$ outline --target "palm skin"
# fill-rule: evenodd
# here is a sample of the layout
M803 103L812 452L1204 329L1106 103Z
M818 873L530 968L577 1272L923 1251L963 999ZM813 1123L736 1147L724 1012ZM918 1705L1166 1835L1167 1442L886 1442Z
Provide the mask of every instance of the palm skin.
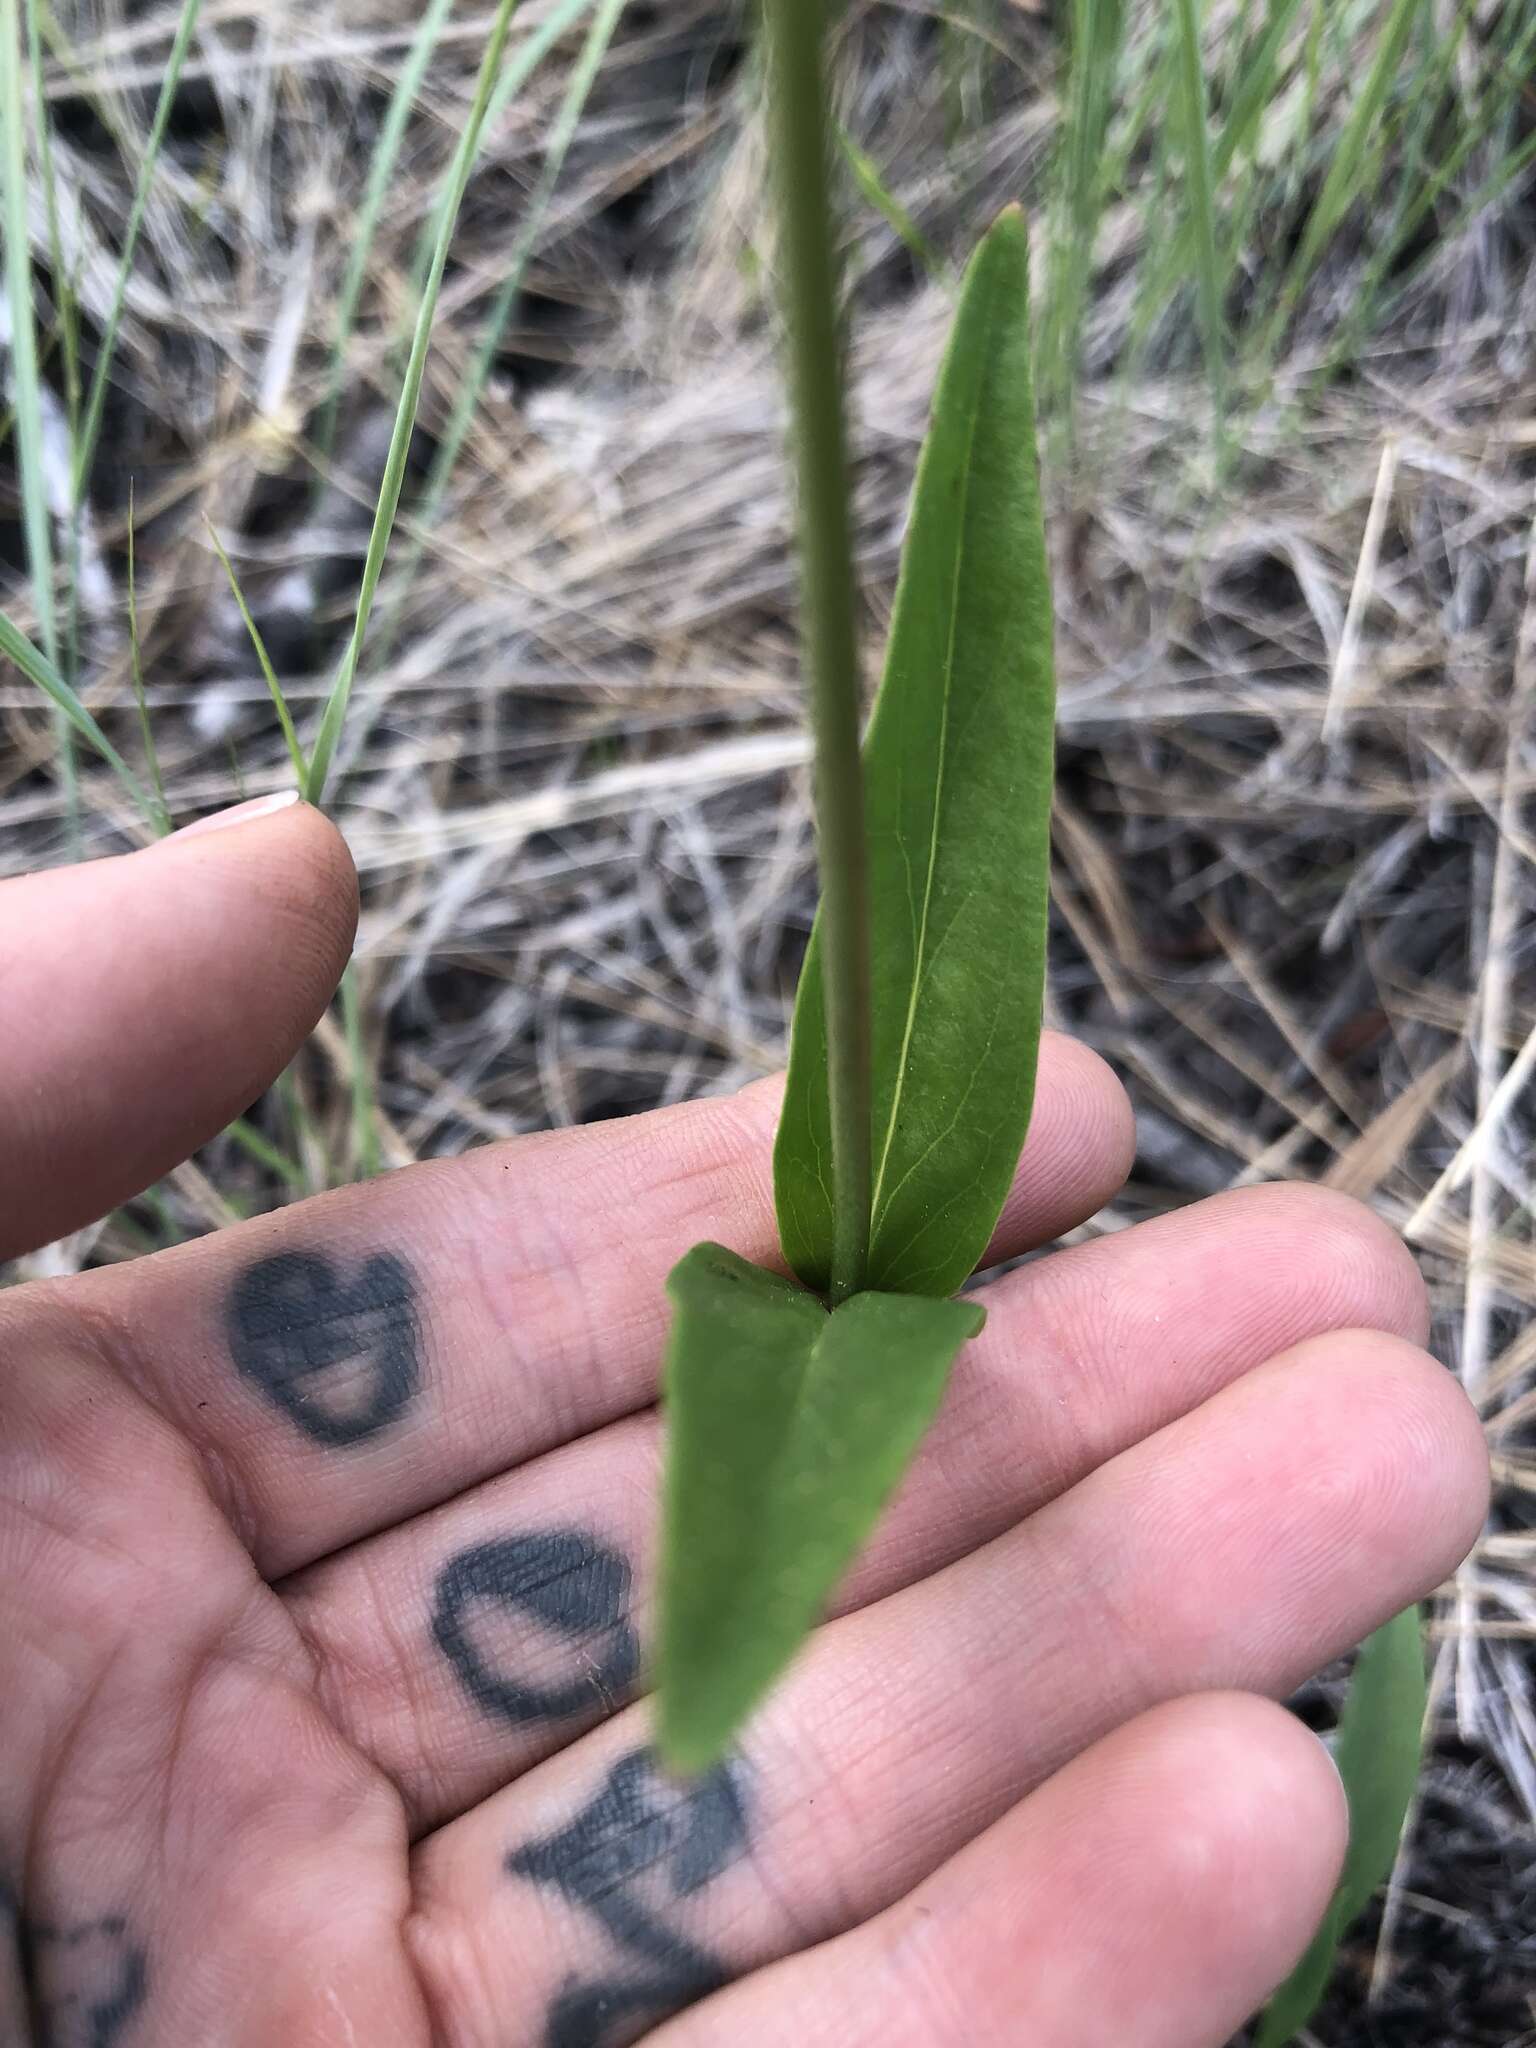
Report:
M1335 1880L1345 1830L1340 1790L1318 1743L1270 1702L1453 1569L1481 1523L1487 1468L1479 1431L1453 1380L1422 1353L1426 1308L1411 1262L1367 1212L1317 1190L1254 1188L1017 1268L989 1289L987 1333L967 1350L938 1426L828 1623L722 1769L688 1785L668 1781L647 1750L644 1679L660 1428L652 1405L669 1264L700 1237L773 1258L768 1160L777 1091L770 1083L734 1099L494 1148L323 1197L152 1259L0 1295L0 1685L9 1762L0 1787L0 2039L66 2048L601 2048L719 2044L1217 2048L1299 1954ZM350 946L356 888L341 841L314 812L292 805L119 859L0 885L0 1255L55 1238L169 1169L277 1073L327 1000ZM1048 1038L1034 1129L993 1253L1012 1256L1084 1221L1119 1185L1131 1146L1125 1098L1092 1054Z

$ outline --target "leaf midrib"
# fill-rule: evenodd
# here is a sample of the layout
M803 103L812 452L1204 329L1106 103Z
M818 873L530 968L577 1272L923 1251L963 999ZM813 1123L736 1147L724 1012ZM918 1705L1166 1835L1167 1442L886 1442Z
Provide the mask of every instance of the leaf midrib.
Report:
M883 1189L909 1067L910 1050L924 981L928 923L936 867L947 758L949 720L959 619L958 593L966 556L970 503L972 492L971 463L987 377L985 362L976 384L969 413L962 470L965 479L955 552L947 646L942 670L943 682L938 771L935 782L928 853L911 988L903 1031L897 1078L882 1144L871 1202L871 1236L879 1229Z

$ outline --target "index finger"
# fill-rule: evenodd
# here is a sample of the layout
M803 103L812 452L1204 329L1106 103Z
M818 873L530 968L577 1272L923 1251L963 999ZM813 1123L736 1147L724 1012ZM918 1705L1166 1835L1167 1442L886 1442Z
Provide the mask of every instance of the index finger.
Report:
M734 1097L491 1147L454 1163L431 1163L313 1200L208 1239L54 1288L28 1290L36 1314L88 1313L93 1340L203 1456L210 1482L264 1571L275 1576L450 1498L473 1484L651 1403L668 1316L662 1283L673 1262L698 1239L714 1237L760 1263L776 1255L769 1165L779 1086L765 1082ZM1119 1085L1098 1057L1059 1035L1044 1040L1035 1121L993 1255L1020 1253L1090 1216L1118 1187L1130 1163L1131 1115Z

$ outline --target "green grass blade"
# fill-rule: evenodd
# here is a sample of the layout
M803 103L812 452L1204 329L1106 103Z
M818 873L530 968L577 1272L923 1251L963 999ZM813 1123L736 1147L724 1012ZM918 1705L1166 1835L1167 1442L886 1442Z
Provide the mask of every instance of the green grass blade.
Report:
M332 1185L329 1163L329 1146L318 1119L312 1115L298 1086L295 1068L290 1065L274 1084L274 1090L292 1148L285 1156L295 1160L302 1182L302 1192L313 1193Z
M429 275L418 313L365 561L353 629L322 714L304 787L309 802L320 804L340 736L401 494L439 292L459 209L468 183L517 0L500 0L480 69L470 113L451 166Z
M1384 325L1395 316L1423 269L1442 254L1486 207L1496 203L1536 158L1536 134L1513 145L1451 217L1438 223L1430 247L1405 263L1401 257L1425 221L1499 121L1512 115L1525 92L1529 67L1536 58L1536 21L1520 24L1518 38L1507 57L1497 65L1495 82L1471 118L1462 123L1453 145L1433 170L1405 183L1400 206L1389 226L1379 234L1370 262L1359 281L1348 316L1341 324L1307 389L1317 388L1356 358L1373 323Z
M99 435L129 278L169 117L203 0L184 0L167 61L129 211L108 314L96 358L82 424L74 452L73 494L76 504L82 501L90 474Z
M486 120L486 130L492 129L540 63L580 17L594 6L596 0L563 0L536 29L529 32L507 59L506 67L497 84ZM412 297L417 303L424 288L440 219L441 202L429 213L421 226L411 264Z
M547 55L580 17L591 9L596 0L563 0L539 27L522 40L508 58L493 95L485 126L489 131ZM443 487L434 491L430 487L413 520L414 530L395 578L393 593L380 624L369 660L373 667L386 661L394 646L411 589L443 496ZM419 304L441 215L442 201L424 223L412 264L412 297Z
M371 158L362 204L350 233L348 260L338 295L328 386L312 440L323 462L329 457L334 441L337 410L346 368L347 352L379 222L390 191L406 129L428 67L453 5L453 0L430 0L398 77ZM316 488L324 481L317 472Z
M983 1254L1016 1169L1031 1109L1044 989L1054 702L1051 599L1036 462L1029 366L1027 229L1015 208L992 228L968 271L918 473L883 680L864 749L874 971L874 1181L867 1285L885 1292L949 1296ZM831 1154L820 930L814 931L797 1000L789 1072L775 1158L775 1193L784 1255L808 1287L826 1290L835 1208L823 1164Z
M1374 185L1373 166L1386 146L1388 126L1385 116L1408 42L1424 0L1392 0L1369 69L1331 152L1323 185L1309 211L1300 244L1286 272L1259 345L1260 360L1271 360L1283 331L1308 284L1324 250L1350 206Z
M1211 146L1200 38L1200 19L1197 0L1175 0L1179 125L1194 246L1196 293L1209 382L1219 431L1225 409L1226 341L1223 309L1225 289L1218 249Z
M1258 43L1244 56L1233 98L1212 156L1212 174L1217 181L1226 176L1237 157L1253 153L1264 113L1274 96L1281 56L1302 0L1275 0Z
M937 1408L955 1357L985 1318L979 1304L862 1293L830 1313L813 1297L718 1246L705 1243L678 1262L667 1283L675 1314L663 1373L668 1434L658 1667L660 1748L673 1767L692 1773L713 1765L804 1640L897 1484Z
M81 401L78 312L73 279L66 259L60 223L51 132L45 91L42 45L37 0L26 0L26 30L33 103L36 110L36 138L48 228L50 272L63 362L66 411L72 438L79 431Z
M837 143L862 195L881 215L922 269L937 281L948 282L948 267L911 215L889 187L875 162L840 124L836 128Z
M1393 1619L1369 1638L1357 1660L1340 1722L1336 1758L1349 1802L1350 1840L1342 1875L1324 1923L1299 1965L1268 2006L1260 2026L1257 2048L1283 2048L1306 2024L1321 1999L1331 1973L1341 1938L1391 1871L1418 1780L1427 1693L1419 1612L1416 1606Z
M477 350L458 390L413 517L416 534L404 560L382 641L385 648L391 645L429 533L434 526L523 286L523 279L584 110L627 0L597 0L597 11L573 70L546 148L540 176L507 260L506 272L489 309Z
M43 655L51 668L57 668L59 647L51 524L42 443L42 411L30 245L23 95L23 38L16 0L0 0L0 181L3 185L5 268L15 399L14 427L26 552Z
M149 822L158 830L159 818L154 805L127 764L69 683L4 612L0 612L0 657L10 661L47 696L72 729L108 763Z
M236 604L255 652L277 715L287 749L296 774L298 787L303 788L308 780L309 772L286 701L260 632L249 609L234 568L211 522L205 519L208 538L223 568Z
M1040 348L1040 380L1065 418L1070 415L1082 318L1087 302L1094 250L1107 187L1105 172L1110 119L1114 107L1126 29L1126 0L1072 0L1068 88L1055 174L1057 187Z
M142 665L136 589L136 545L133 489L130 483L127 525L127 598L131 681L144 749L153 787L155 814L162 835L169 834L172 827L147 700Z
M237 1118L225 1128L224 1136L301 1197L311 1192L309 1177L301 1165L269 1140L245 1118Z
M1497 66L1494 83L1470 118L1461 123L1453 144L1434 169L1405 182L1404 201L1388 233L1382 236L1359 286L1355 304L1330 353L1328 369L1333 370L1359 345L1372 317L1381 323L1391 318L1425 265L1438 258L1486 207L1496 202L1536 155L1536 135L1515 143L1450 218L1437 224L1431 247L1405 266L1400 257L1436 205L1500 123L1512 116L1527 93L1530 67L1536 59L1536 19L1524 24L1513 48ZM1391 292L1383 291L1388 275L1395 273Z
M1147 336L1188 284L1192 267L1192 225L1188 211L1175 201L1180 184L1169 139L1168 107L1177 94L1171 74L1174 54L1171 41L1145 65L1141 83L1122 115L1100 173L1105 191L1122 194L1137 188L1145 242L1138 264L1135 304L1117 377L1126 389L1138 373ZM1145 160L1147 170L1139 181L1133 165ZM1042 353L1042 382L1048 364Z

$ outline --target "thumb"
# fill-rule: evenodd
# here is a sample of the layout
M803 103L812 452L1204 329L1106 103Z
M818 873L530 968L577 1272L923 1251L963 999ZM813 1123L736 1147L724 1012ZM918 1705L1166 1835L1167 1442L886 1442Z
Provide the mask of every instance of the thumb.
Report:
M357 917L357 879L344 843L330 822L295 796L260 799L203 821L143 851L0 883L0 1259L50 1241L145 1188L239 1113L279 1074L323 1011L348 959Z

